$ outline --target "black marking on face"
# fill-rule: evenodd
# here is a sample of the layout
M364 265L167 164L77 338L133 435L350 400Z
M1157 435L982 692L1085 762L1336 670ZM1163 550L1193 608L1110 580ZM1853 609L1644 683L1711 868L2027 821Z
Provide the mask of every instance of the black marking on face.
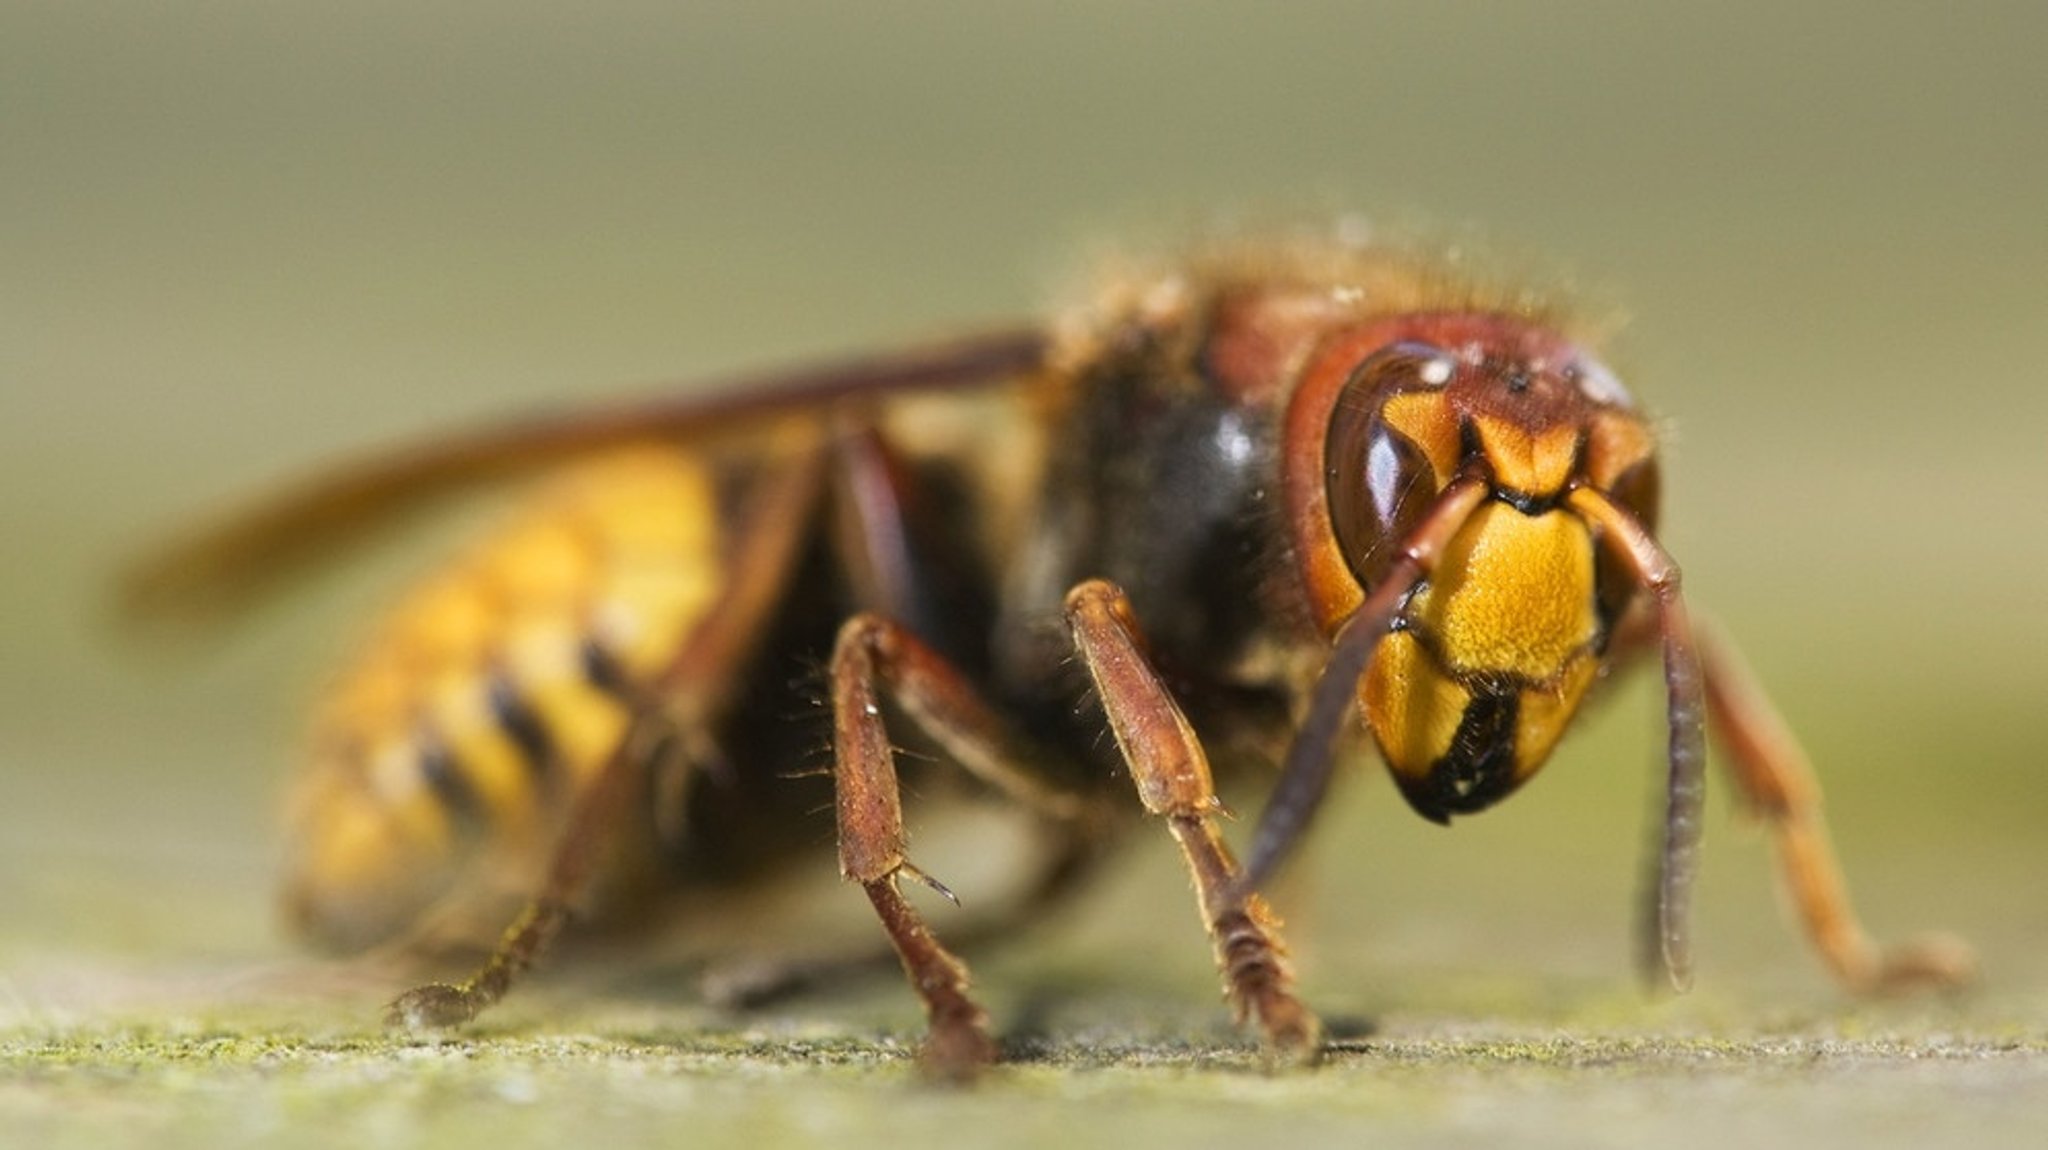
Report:
M1453 814L1470 814L1487 808L1511 792L1518 783L1514 745L1519 715L1520 692L1512 688L1476 689L1466 707L1447 753L1433 764L1421 781L1397 776L1404 796L1417 813L1434 822L1446 825Z

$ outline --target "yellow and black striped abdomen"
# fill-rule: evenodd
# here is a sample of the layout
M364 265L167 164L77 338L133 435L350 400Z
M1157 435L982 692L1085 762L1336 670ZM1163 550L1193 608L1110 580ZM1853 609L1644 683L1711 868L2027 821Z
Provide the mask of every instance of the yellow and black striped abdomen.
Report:
M313 725L309 766L294 796L288 827L292 864L286 901L294 922L336 948L355 949L388 940L445 897L530 888L572 799L621 745L630 723L627 698L662 672L705 616L723 581L716 487L709 465L677 450L647 448L613 452L563 472L473 551L422 582L401 600L324 699Z

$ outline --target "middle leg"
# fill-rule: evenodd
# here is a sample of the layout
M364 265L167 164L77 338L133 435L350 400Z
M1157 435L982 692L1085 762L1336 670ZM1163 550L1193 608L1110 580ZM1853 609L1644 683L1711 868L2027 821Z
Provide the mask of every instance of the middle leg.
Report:
M927 1068L946 1078L967 1078L997 1056L984 1011L971 995L968 967L938 940L899 888L902 876L921 882L952 900L952 893L909 861L893 749L883 722L882 691L961 767L1048 822L1075 826L1090 818L1097 808L1080 797L1053 788L1020 766L1041 760L1042 753L1016 736L958 670L901 624L880 614L864 613L851 618L839 631L829 670L841 875L860 884L874 907L912 985L926 1005L930 1030L924 1052Z

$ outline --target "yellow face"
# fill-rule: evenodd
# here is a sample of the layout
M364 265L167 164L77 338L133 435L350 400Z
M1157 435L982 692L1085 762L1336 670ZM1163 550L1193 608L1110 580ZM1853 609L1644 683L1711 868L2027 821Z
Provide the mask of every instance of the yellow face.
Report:
M1584 522L1558 509L1532 517L1496 501L1481 508L1446 548L1438 579L1420 588L1369 666L1360 691L1364 715L1402 789L1425 815L1441 819L1450 811L1477 810L1514 789L1544 762L1599 667L1600 624L1594 607L1594 541Z
M1418 320L1411 331L1388 336L1344 369L1329 410L1325 457L1328 527L1350 577L1321 609L1341 619L1386 572L1394 551L1453 478L1480 478L1492 496L1453 533L1430 577L1410 592L1358 685L1362 714L1403 792L1418 812L1436 821L1485 808L1525 782L1545 761L1603 666L1609 630L1633 594L1632 586L1603 559L1596 528L1569 508L1563 497L1577 485L1607 490L1648 522L1654 514L1654 444L1647 428L1607 370L1562 338L1509 317L1447 314Z

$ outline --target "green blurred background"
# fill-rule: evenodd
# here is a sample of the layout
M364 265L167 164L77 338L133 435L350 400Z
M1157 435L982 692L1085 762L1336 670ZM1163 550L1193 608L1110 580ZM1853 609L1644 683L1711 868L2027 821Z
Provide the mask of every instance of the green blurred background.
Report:
M29 1032L192 1005L177 979L291 955L268 919L272 818L304 698L408 560L381 554L218 648L183 657L119 650L103 609L121 559L212 506L342 453L532 406L628 393L652 383L909 341L1039 309L1103 245L1208 224L1346 212L1488 238L1632 317L1614 359L1670 430L1665 534L1696 598L1737 636L1817 758L1856 893L1881 934L1944 924L1978 941L1987 985L1975 1000L1912 1025L2040 1040L2048 1026L2047 786L2039 778L2048 425L2048 9L2036 4L1168 4L9 4L0 8L0 604L0 1019ZM1394 1032L1505 1009L1508 1026L1574 1027L1541 1003L1588 994L1646 1031L1685 1024L1627 998L1629 913L1657 758L1656 694L1637 686L1607 706L1523 797L1448 834L1412 819L1380 778L1351 779L1292 894L1311 996ZM1699 931L1706 1010L1835 1026L1846 1008L1781 922L1761 841L1715 805ZM1159 996L1195 1031L1214 1024L1207 958L1161 835L1109 889L999 981L1049 967ZM897 990L877 1017L908 1033L915 1013ZM335 1009L336 1026L358 1024L374 996Z

